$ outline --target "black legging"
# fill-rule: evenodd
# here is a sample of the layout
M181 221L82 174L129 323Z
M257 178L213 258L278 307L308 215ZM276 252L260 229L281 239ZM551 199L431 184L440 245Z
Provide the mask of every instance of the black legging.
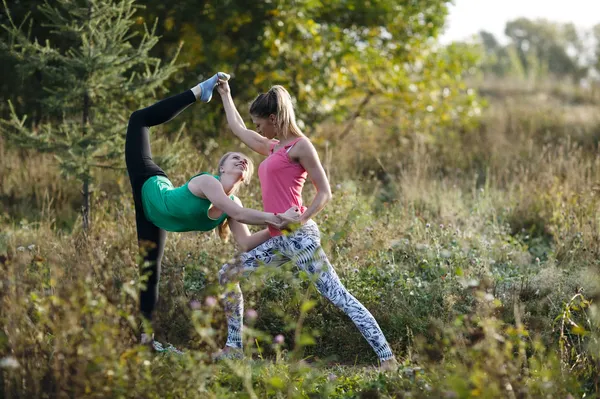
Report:
M149 276L140 294L140 309L143 316L150 320L158 297L158 284L166 237L166 231L156 226L145 217L142 204L142 186L147 179L155 175L168 176L152 159L149 136L149 127L164 123L172 119L196 100L193 91L189 90L183 93L165 99L146 108L135 111L130 117L126 136L125 155L127 168L133 192L135 207L138 240L143 262L139 270Z

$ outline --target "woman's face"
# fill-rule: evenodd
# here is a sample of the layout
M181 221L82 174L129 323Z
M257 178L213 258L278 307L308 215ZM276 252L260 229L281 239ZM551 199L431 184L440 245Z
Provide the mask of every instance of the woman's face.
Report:
M267 138L272 139L276 137L277 133L275 129L275 116L271 114L268 118L263 118L255 116L251 116L252 120L256 127L256 131Z
M220 174L223 175L232 175L236 177L238 181L247 181L250 177L250 168L249 166L250 162L248 158L244 155L240 153L234 152L229 155L226 160L222 163Z

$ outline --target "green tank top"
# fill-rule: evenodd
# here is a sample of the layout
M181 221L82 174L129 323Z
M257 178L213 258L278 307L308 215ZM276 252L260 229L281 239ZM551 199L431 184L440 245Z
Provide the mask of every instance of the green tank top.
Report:
M153 176L146 181L142 188L142 203L146 218L158 227L171 232L206 231L214 229L226 219L228 215L224 213L217 219L211 219L207 214L212 204L209 200L195 196L188 188L189 180L182 186L175 188L169 179L164 176ZM206 174L210 173L201 173L191 178ZM220 180L219 176L212 175L215 179ZM233 200L234 196L229 196Z

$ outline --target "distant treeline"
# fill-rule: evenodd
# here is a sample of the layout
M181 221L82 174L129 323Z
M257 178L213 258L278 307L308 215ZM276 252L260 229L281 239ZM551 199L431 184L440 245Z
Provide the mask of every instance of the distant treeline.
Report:
M484 72L502 77L507 76L530 79L545 78L550 76L558 78L569 79L574 82L578 83L585 79L597 80L600 76L600 23L594 27L588 30L578 27L572 23L559 23L542 19L534 20L520 18L506 23L505 33L509 40L506 44L501 43L493 34L482 30L477 37L484 53L482 68Z

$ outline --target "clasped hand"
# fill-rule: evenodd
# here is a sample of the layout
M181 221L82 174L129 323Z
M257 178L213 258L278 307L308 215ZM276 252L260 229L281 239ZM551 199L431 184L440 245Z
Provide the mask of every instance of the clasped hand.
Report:
M297 224L300 222L300 218L302 214L298 206L293 206L284 213L276 214L273 223L268 223L279 230L284 230L291 224Z
M217 88L217 92L222 96L227 95L229 92L230 94L230 87L228 81L223 79L219 79L216 88Z

